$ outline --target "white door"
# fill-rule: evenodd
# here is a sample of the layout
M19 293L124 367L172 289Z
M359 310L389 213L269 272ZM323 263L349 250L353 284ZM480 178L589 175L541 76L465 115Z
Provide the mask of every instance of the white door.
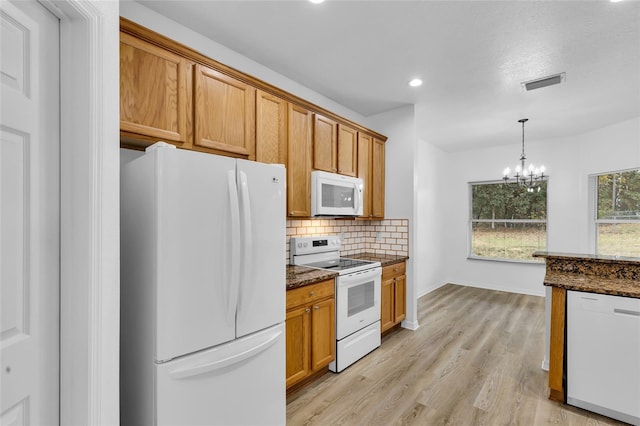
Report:
M282 425L286 424L285 350L284 323L205 351L155 366L156 388L155 392L157 412L155 418L155 425L255 425ZM139 424L152 424L151 417L140 419Z
M235 182L235 159L179 149L164 148L156 153L164 159L159 160L158 173L158 234L157 331L157 360L167 360L235 339L235 317L237 294L237 267L239 252L239 236L233 234L238 227L237 198Z
M243 336L285 321L285 315L285 249L285 220L286 216L285 197L286 192L284 167L243 160L238 160L238 172L237 179L239 192L241 219L241 237L240 290L238 304L236 332L237 336Z
M40 426L59 423L59 128L59 20L36 2L8 2L3 0L0 4L1 16L1 31L0 190L0 290L1 407L0 425L36 424Z

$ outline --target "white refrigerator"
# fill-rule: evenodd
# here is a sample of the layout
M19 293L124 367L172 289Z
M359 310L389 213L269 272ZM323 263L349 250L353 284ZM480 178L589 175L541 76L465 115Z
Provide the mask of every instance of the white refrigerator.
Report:
M284 425L286 420L285 359L285 167L178 149L161 141L148 148L145 154L121 167L121 425Z

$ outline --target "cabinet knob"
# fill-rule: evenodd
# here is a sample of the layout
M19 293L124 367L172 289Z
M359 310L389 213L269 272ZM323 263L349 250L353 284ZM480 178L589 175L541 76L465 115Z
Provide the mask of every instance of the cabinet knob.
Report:
M314 310L319 310L319 306L317 305L315 305L314 308Z
M316 294L315 293L314 291L310 291L309 294L310 297L312 297Z
M310 312L310 308L306 308L305 311L305 312L309 313Z
M292 212L291 210L289 213L290 216L293 216L294 214L293 210Z

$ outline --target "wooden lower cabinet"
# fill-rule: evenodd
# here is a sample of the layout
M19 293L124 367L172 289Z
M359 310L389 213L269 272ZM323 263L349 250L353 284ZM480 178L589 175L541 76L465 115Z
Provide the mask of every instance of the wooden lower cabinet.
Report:
M286 387L289 388L324 368L335 359L335 317L334 280L323 281L323 282L287 291L286 338Z
M406 262L403 262L383 267L382 277L381 294L381 332L385 332L401 322L406 316Z

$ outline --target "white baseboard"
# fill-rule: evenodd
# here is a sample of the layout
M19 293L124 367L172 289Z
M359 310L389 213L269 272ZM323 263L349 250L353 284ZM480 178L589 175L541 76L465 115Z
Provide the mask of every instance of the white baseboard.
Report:
M417 320L415 321L408 321L406 320L401 322L401 327L413 331L417 330L419 328L419 324Z
M451 284L477 288L514 293L518 294L522 294L534 296L545 297L545 289L541 281L540 285L540 291L532 291L529 289L520 288L516 287L504 287L483 283L471 283L451 282L446 283Z
M541 369L548 372L549 370L549 360L545 357L542 362L541 368L543 368Z
M445 285L449 283L447 281L443 281L433 286L431 286L424 290L420 291L417 295L418 299L422 297L427 294L428 294Z

